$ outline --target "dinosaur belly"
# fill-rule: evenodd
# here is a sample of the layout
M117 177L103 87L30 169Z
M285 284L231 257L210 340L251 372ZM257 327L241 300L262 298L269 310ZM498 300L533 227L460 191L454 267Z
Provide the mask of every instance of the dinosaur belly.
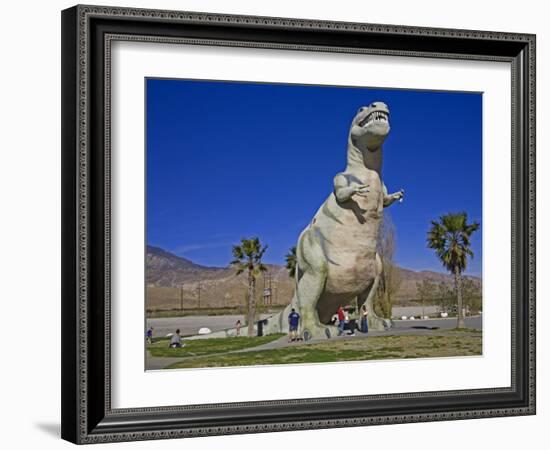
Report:
M317 302L317 312L322 323L327 323L340 305L353 305L356 298L372 286L377 275L376 258L376 235L378 231L379 221L370 219L367 224L359 224L350 221L347 226L333 227L330 240L340 245L327 247L327 277L324 291Z
M342 251L338 259L328 263L328 275L326 285L326 292L334 294L339 294L354 296L359 294L365 290L373 281L376 275L375 256L375 252L364 253L360 253L356 249L348 252Z
M340 210L339 221L333 221L326 229L327 239L333 245L326 245L324 249L326 254L328 273L326 291L335 294L343 294L356 295L364 291L373 281L376 274L376 267L375 262L378 232L382 217L382 192L373 191L366 198L359 198L346 209Z
M363 293L373 285L376 275L375 258L369 256L350 253L346 259L346 263L338 266L329 263L328 270L328 275L324 291L321 295L316 306L320 321L328 324L332 316L337 310L339 306L354 305L356 298Z

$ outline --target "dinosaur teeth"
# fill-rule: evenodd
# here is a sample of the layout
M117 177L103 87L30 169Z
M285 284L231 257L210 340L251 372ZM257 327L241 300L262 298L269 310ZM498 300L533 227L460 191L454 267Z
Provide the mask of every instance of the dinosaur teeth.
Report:
M374 121L383 121L388 122L388 115L386 112L382 111L373 111L364 118L358 125L363 126L368 125Z

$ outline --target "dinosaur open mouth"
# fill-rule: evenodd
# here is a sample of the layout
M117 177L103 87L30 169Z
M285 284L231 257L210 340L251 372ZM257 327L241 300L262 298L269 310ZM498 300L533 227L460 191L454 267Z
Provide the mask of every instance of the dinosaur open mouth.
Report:
M368 125L373 122L381 122L388 123L389 121L389 115L387 112L383 111L372 111L372 112L368 114L365 118L360 121L359 126L364 127L362 126Z

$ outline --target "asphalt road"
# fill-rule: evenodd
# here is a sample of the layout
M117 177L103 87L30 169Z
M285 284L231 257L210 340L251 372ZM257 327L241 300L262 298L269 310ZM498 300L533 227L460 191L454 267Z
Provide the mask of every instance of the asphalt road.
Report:
M423 308L420 306L408 306L410 307L394 306L392 309L392 315L395 317L407 316L408 317L412 316L427 315L431 315L437 313L438 309L437 306L428 305Z
M394 326L391 331L409 331L425 329L432 329L436 328L443 329L450 329L456 327L456 318L452 317L453 318L441 319L417 320L412 321L412 320L401 321L401 320L394 321ZM465 325L467 328L478 329L482 329L482 316L465 317Z
M243 316L235 315L227 315L223 316L189 316L185 317L151 318L147 319L147 327L154 326L153 337L163 337L179 328L182 335L192 335L198 333L199 328L204 327L210 328L213 331L222 330L228 328L233 327L239 318L243 324L244 322ZM450 318L446 319L442 319L394 321L394 326L389 333L398 334L437 328L444 329L448 329L456 327L456 318ZM465 318L465 324L467 328L482 329L482 320L481 316L475 316ZM383 334L388 334L388 332L380 332ZM262 317L270 317L266 315Z

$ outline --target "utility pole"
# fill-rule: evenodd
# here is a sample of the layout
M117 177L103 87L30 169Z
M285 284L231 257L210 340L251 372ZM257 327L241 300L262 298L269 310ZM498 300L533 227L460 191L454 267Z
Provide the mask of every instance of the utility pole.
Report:
M183 311L183 285L180 285L180 311Z
M272 275L270 271L269 276L269 306L271 307L273 303L273 299L272 282Z
M424 296L422 296L422 319L423 321L426 316L426 313L424 309Z
M197 288L198 296L198 309L202 308L201 307L201 281L199 281L198 284Z
M271 272L268 272L263 278L263 304L266 306L271 306L272 304L272 277ZM266 276L267 278L267 284L266 281Z

